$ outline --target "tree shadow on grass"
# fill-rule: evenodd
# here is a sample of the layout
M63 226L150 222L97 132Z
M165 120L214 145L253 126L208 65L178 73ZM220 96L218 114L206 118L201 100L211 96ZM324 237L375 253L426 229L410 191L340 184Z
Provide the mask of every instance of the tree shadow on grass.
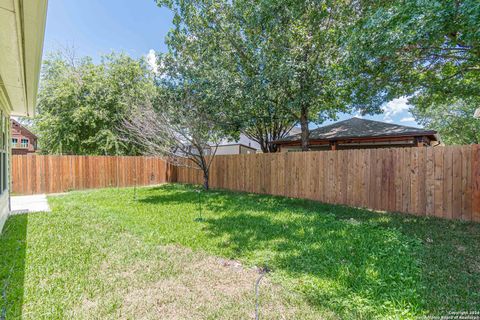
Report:
M24 295L24 289L25 267L28 215L24 214L11 216L8 220L0 237L0 288L1 292L0 301L0 319L11 319L22 318L22 310Z
M312 201L215 190L203 193L203 200L206 216L204 229L212 239L219 239L217 244L230 252L232 258L245 259L258 265L265 264L291 281L292 285L303 293L312 304L334 310L343 317L374 317L390 315L394 310L406 317L426 312L436 314L450 310L472 310L478 300L474 295L480 290L478 249L480 225L400 214L384 214L336 205L323 204ZM181 204L198 201L196 193L190 187L173 185L161 187L146 194L143 202L155 204Z
M142 203L149 204L156 204L154 205L163 204L183 204L191 202L198 202L198 195L197 191L202 189L188 186L173 185L167 184L150 188L146 188L142 190L139 190L139 197L138 201ZM202 197L205 197L206 192L202 191Z
M312 217L307 220L295 219L276 219L250 214L239 214L226 216L206 220L208 235L213 237L228 238L228 245L232 247L237 257L249 257L256 265L266 265L292 280L292 285L304 293L311 304L333 310L345 317L361 316L374 317L382 313L382 306L397 301L407 301L412 304L406 308L414 308L419 302L419 296L415 293L416 283L419 279L418 261L409 252L419 249L416 242L409 239L394 231L381 229L368 223L355 223L339 221L330 215Z

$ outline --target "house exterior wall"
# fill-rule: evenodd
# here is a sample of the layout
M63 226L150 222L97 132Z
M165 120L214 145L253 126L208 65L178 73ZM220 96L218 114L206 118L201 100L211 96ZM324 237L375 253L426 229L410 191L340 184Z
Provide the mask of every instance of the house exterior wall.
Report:
M19 123L12 119L11 122L11 130L12 152L13 155L22 155L30 153L34 153L37 149L37 137L30 132L26 129ZM22 144L22 141L28 141L26 145Z
M216 153L216 155L223 155L234 154L238 154L240 153L239 149L239 145L221 145L223 146L218 146Z
M8 217L10 209L9 197L10 183L10 162L11 158L10 139L10 127L9 114L5 105L0 104L0 234Z
M257 150L251 147L239 144L230 144L228 145L219 145L217 148L215 155L223 155L242 154L253 154L257 152ZM214 148L212 146L212 153Z
M48 0L26 0L4 1L0 0L0 137L0 233L9 214L10 169L9 162L11 158L10 115L22 116L33 116L35 107L42 57L47 5Z
M243 145L239 145L240 151L239 149L239 154L253 154L258 152L258 150L256 150L253 148L247 147Z
M259 144L255 141L248 138L245 134L241 133L238 140L237 141L225 139L219 143L219 147L220 146L242 145L256 150L261 150L261 148Z

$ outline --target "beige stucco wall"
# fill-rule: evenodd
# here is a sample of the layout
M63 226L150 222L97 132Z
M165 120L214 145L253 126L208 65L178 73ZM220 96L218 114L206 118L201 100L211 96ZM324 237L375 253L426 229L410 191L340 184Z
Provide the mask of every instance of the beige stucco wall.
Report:
M255 149L249 148L245 146L240 145L239 147L240 151L239 153L242 154L253 154L257 153Z
M242 154L247 154L256 153L256 150L239 144L233 144L229 145L224 145L218 146L218 148L216 152L216 155L221 155Z
M2 231L5 223L8 217L10 209L9 204L9 195L11 183L10 175L11 177L10 168L11 155L10 140L11 142L10 133L10 126L9 115L6 111L6 107L0 103L0 109L5 116L6 114L6 134L5 136L7 148L7 171L6 169L8 175L7 180L7 189L0 196L0 234ZM1 130L0 132L0 138L1 136ZM0 121L1 124L1 118Z
M0 233L2 232L3 228L4 225L8 217L9 213L9 192L6 192L0 196Z
M227 145L223 146L219 146L216 152L216 155L222 155L235 154L239 154L239 145Z

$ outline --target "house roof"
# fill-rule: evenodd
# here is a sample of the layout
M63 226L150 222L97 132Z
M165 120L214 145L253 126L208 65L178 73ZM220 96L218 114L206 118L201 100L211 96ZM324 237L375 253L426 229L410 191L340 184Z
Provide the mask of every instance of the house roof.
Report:
M399 125L377 121L358 118L352 118L347 120L341 121L315 129L310 131L309 140L328 140L332 141L337 140L357 138L372 138L383 137L406 136L428 136L435 140L440 140L435 130L427 130L419 128ZM280 144L301 140L301 134L295 134L273 142Z
M33 116L36 102L43 46L47 5L47 0L0 0L0 106L13 115L28 116Z
M36 139L38 139L38 137L28 129L20 123L14 119L11 118L10 120L13 128L13 125L18 125L21 131L28 134Z

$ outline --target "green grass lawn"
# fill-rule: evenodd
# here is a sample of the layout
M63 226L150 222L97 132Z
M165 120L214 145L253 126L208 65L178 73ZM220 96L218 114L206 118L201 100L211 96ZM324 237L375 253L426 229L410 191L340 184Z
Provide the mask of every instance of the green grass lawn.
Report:
M150 319L154 318L231 319L253 318L255 304L254 283L258 276L254 265L272 269L260 286L261 319L334 319L413 318L420 315L445 315L448 311L480 311L480 224L458 222L396 214L383 214L303 200L221 191L210 191L202 194L202 220L198 222L198 195L192 186L166 185L161 187L139 188L135 202L133 189L108 189L73 193L48 198L53 212L14 216L9 219L0 241L0 283L4 293L0 302L1 309L6 311L7 319L19 317L30 319L74 318Z

